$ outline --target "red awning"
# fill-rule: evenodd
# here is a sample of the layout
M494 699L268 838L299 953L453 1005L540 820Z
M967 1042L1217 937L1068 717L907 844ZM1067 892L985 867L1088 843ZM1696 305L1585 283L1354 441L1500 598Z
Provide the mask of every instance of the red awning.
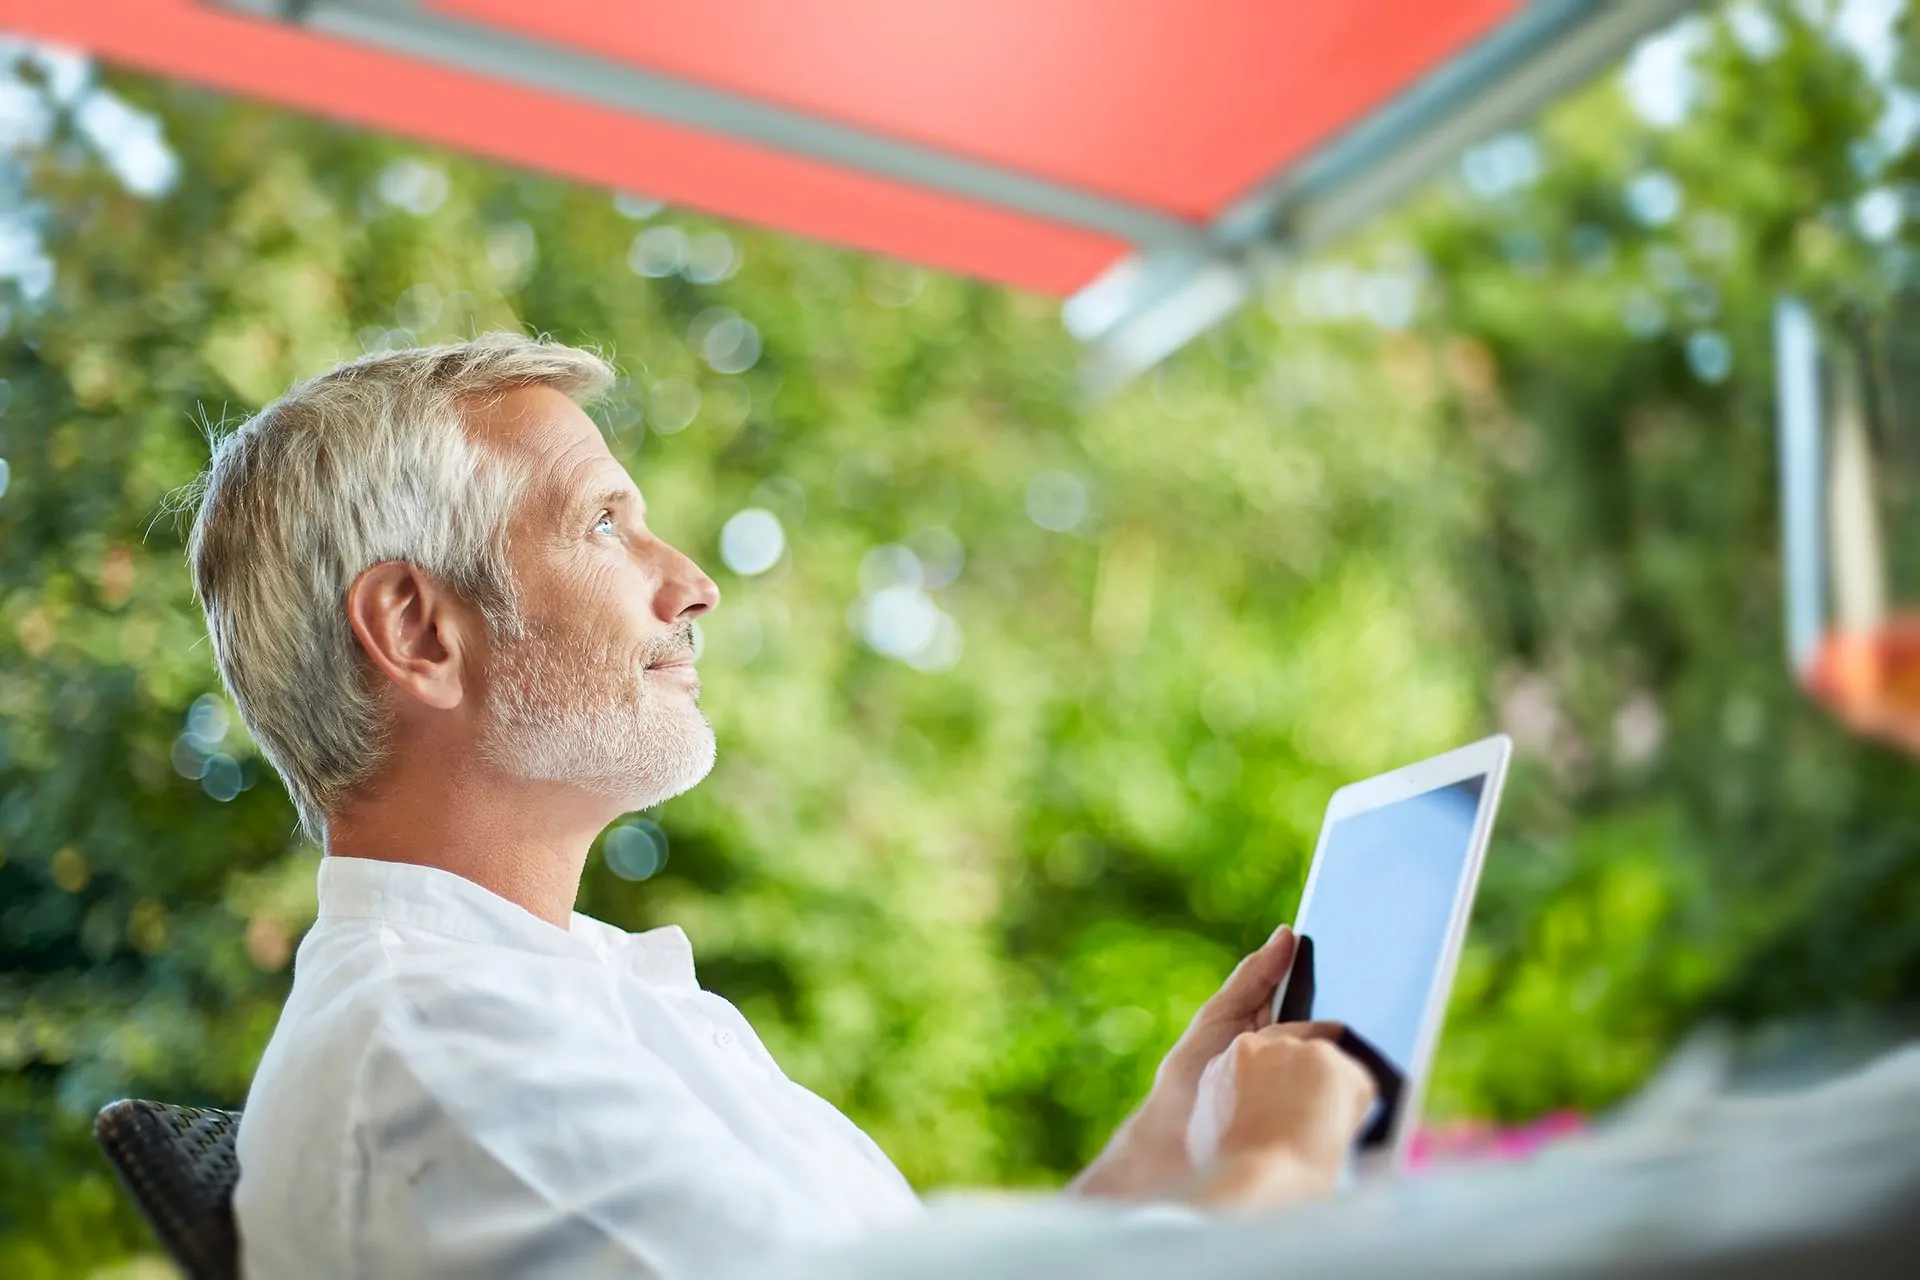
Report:
M601 185L1071 299L1066 320L1120 372L1157 358L1243 297L1248 256L1323 239L1386 202L1476 138L1503 126L1596 69L1689 0L538 0L0 0L0 30L81 47L100 58Z

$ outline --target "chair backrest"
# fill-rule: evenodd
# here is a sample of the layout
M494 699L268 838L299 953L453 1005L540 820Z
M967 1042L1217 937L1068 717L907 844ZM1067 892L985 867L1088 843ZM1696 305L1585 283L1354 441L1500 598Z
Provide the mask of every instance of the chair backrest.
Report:
M120 1100L101 1109L94 1124L94 1137L165 1248L192 1280L238 1280L238 1245L231 1198L239 1173L235 1145L240 1113L137 1100Z

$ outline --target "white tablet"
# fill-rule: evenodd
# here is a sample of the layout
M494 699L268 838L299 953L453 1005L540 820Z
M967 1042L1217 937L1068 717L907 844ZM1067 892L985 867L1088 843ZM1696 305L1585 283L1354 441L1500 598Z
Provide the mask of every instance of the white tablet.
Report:
M1403 1167L1420 1110L1511 752L1511 739L1500 735L1338 790L1330 802L1293 928L1303 940L1292 970L1275 994L1276 1020L1322 1019L1343 1022L1350 1034L1344 1046L1364 1059L1381 1085L1382 1099L1368 1120L1356 1151L1355 1173Z

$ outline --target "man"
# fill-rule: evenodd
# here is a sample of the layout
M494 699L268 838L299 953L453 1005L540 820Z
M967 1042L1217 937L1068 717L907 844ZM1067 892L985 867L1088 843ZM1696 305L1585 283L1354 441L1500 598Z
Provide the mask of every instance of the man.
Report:
M248 1275L714 1274L784 1250L837 1243L915 1214L918 1201L884 1155L831 1106L785 1078L736 1009L697 986L687 938L675 927L633 935L571 912L591 841L618 816L686 791L712 767L714 735L698 708L691 623L719 603L714 582L646 527L643 499L580 406L610 383L607 365L583 350L499 334L465 344L368 356L299 385L215 446L188 551L221 672L260 748L281 774L307 828L324 846L317 922L298 950L292 991L256 1076L240 1132L236 1209ZM1265 1026L1264 1008L1293 948L1285 930L1240 965L1163 1062L1148 1099L1071 1189L1072 1194L1225 1206L1285 1203L1329 1188L1372 1095L1366 1072L1331 1046L1329 1025Z

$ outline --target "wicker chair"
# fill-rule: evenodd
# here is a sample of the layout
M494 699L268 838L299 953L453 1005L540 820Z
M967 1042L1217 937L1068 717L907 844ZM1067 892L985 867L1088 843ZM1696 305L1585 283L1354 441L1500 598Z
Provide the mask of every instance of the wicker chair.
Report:
M238 1280L238 1246L231 1199L238 1175L235 1144L240 1113L136 1100L120 1100L103 1107L95 1120L94 1137L166 1250L192 1280Z

